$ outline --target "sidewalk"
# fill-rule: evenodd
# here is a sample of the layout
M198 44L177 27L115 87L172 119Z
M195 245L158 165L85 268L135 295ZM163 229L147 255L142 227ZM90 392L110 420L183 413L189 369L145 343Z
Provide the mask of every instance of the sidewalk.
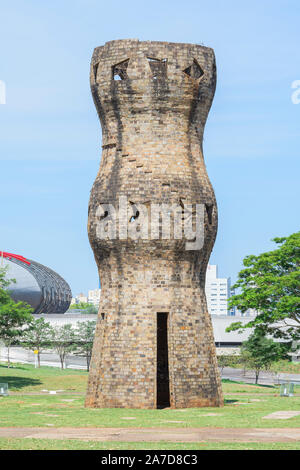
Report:
M300 442L300 428L251 428L247 429L243 428L189 428L66 428L25 428L17 427L15 428L0 428L0 438L56 439L64 440L69 439L74 439L88 441L93 441L142 442L200 442Z

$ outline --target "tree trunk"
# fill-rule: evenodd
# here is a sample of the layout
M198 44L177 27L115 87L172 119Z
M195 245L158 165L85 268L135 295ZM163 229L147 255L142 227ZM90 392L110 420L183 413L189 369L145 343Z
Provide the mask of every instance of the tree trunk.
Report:
M261 371L256 371L255 373L256 379L255 380L255 384L258 384L259 372Z
M37 357L38 355L38 368L40 368L40 353L39 351Z
M8 368L10 368L10 345L8 345L7 348L7 358Z
M60 355L61 369L64 369L64 356L62 355Z

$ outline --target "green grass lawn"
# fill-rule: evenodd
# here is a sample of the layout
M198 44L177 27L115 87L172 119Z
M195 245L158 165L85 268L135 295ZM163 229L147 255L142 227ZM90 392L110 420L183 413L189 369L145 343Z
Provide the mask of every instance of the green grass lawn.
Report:
M272 370L276 371L274 372L285 373L300 374L300 363L292 362L291 362L287 360L281 360L277 362L276 362L271 369Z
M0 382L9 383L10 396L0 398L0 427L123 427L201 427L244 428L300 427L300 416L284 420L264 420L264 416L276 411L291 410L300 410L300 396L288 397L279 397L278 388L265 386L237 383L227 380L223 383L225 406L221 408L194 408L179 410L166 409L158 410L122 409L84 409L84 397L87 380L87 372L75 370L64 370L48 367L37 369L30 365L15 364L10 369L0 364ZM0 449L62 449L131 449L203 449L251 449L260 448L285 449L300 448L299 443L274 444L210 443L187 444L151 443L120 443L81 442L77 440L70 440L8 439L0 439ZM63 390L53 396L41 390Z
M41 392L41 390L63 390L67 393L85 393L86 389L88 373L86 371L69 369L64 370L54 367L48 367L44 366L40 368L34 368L34 366L27 364L14 364L8 369L6 364L0 362L0 382L8 383L10 392L28 393L35 392Z
M4 427L17 426L48 426L61 427L65 426L96 427L201 427L205 426L230 427L300 427L300 416L285 420L263 420L263 416L275 411L288 410L300 410L300 396L288 397L279 397L278 388L267 386L262 386L224 381L225 406L221 408L193 408L181 410L166 409L158 410L124 409L94 409L84 408L84 397L87 379L87 372L76 370L62 370L50 367L43 367L36 369L30 365L15 364L13 368L8 369L4 365L0 365L0 382L8 382L11 394L7 397L0 397L0 426ZM51 395L41 390L64 390L55 395ZM129 420L123 418L136 418ZM213 412L212 416L206 415Z
M8 438L6 439L0 438L0 449L3 450L299 450L299 443L257 443L253 442L249 443L238 443L222 442L218 443L212 442L188 443L178 443L162 442L156 443L134 442L103 442L91 441L69 440L30 439L18 439Z
M283 397L263 397L255 398L254 394L241 396L227 395L224 408L192 408L181 410L164 409L160 410L120 409L84 409L84 397L71 395L21 396L0 397L0 427L22 426L31 427L41 426L64 427L120 427L124 428L133 427L230 427L238 428L243 427L300 427L300 416L284 420L264 420L264 416L275 411L290 410L300 410L300 397L287 398Z
M224 394L229 393L234 394L232 393L245 394L262 394L275 396L280 394L280 385L262 385L248 384L244 382L235 381L228 379L222 379L222 386ZM294 395L300 395L300 385L294 385Z

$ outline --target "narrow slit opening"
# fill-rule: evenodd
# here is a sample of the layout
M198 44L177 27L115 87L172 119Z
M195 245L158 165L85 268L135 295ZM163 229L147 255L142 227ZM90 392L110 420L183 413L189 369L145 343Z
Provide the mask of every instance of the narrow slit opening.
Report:
M164 312L158 312L157 315L157 357L156 392L157 404L157 408L163 408L170 407L170 397L169 374L168 344L168 313Z
M94 76L95 81L97 80L97 76L98 68L99 64L97 64L93 66Z
M208 221L211 226L212 223L212 218L213 208L213 204L205 204L207 214L208 218Z
M130 216L129 222L134 222L139 217L140 213L139 211L133 202L130 201L131 207L134 213L131 217Z

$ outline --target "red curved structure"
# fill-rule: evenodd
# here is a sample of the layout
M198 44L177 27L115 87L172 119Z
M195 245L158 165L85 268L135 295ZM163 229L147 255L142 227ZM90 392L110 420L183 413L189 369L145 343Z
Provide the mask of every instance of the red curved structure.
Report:
M29 265L31 264L27 259L20 255L13 254L1 251L0 252L0 258L10 258L8 259L14 258Z

